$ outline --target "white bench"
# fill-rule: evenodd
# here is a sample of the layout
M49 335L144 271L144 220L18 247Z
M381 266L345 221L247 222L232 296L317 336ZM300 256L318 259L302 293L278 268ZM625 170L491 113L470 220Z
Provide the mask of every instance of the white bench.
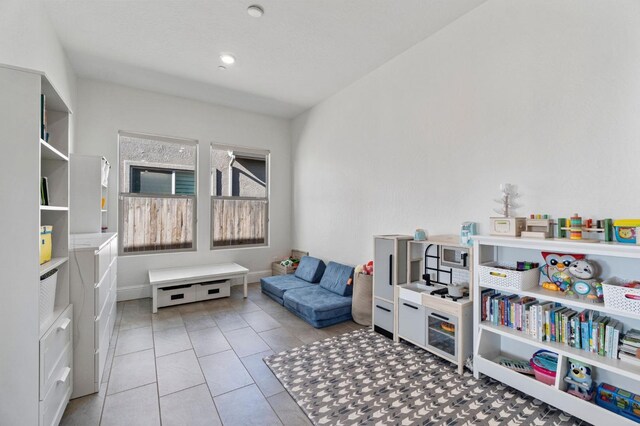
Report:
M173 268L149 270L148 274L150 283L152 287L153 309L153 313L157 313L158 303L158 290L166 288L199 283L236 278L243 278L244 292L244 297L247 298L247 279L248 269L236 263L225 263L220 264ZM195 299L191 300L185 300L184 303L195 301Z

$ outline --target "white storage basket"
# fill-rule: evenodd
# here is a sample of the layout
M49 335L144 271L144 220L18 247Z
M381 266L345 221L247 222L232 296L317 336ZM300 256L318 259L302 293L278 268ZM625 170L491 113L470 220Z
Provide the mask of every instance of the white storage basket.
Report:
M538 286L540 272L538 268L523 271L519 271L511 269L506 265L502 265L492 262L478 266L480 284L507 290L526 290Z
M57 281L57 276L58 270L54 269L42 276L40 282L39 305L39 312L40 324L41 326L49 320L53 314L55 300Z
M623 286L630 280L624 280L618 277L613 277L606 280L602 283L604 298L604 304L606 308L640 315L640 289L628 288Z

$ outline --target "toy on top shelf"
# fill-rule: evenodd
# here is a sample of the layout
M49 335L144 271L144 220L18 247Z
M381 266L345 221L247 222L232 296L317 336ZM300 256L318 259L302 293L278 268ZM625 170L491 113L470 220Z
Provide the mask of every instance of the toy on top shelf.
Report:
M540 214L531 214L529 218L526 219L525 230L521 232L521 237L526 238L533 238L544 239L553 237L553 223L547 214L542 215Z
M557 221L557 238L568 238L573 241L577 241L591 243L599 242L599 239L587 238L583 238L583 234L602 234L603 241L610 242L613 240L613 221L610 219L597 220L589 219L583 219L576 213L570 218L559 218Z
M640 219L617 219L613 224L615 231L615 236L617 241L623 243L637 244L640 243L640 239L638 237L638 229L640 226Z
M501 207L493 210L503 216L501 217L490 217L490 235L519 237L525 228L525 223L526 219L523 217L513 217L514 208L520 207L513 200L518 197L515 186L508 183L499 185L502 192L501 198L493 201L501 204Z
M592 379L592 370L591 366L581 362L569 359L569 368L564 380L568 384L567 393L571 394L577 397L588 401L592 399L596 385Z
M474 222L464 222L461 224L460 237L460 244L464 246L472 246L472 236L477 235L477 224Z

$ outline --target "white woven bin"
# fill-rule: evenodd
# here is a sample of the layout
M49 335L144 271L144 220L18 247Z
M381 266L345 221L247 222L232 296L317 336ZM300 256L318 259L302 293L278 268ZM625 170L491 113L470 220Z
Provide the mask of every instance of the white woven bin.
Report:
M495 263L488 263L479 266L478 269L480 284L507 290L527 290L538 286L540 273L538 268L522 271L507 269L508 265L502 265Z
M617 277L613 277L606 280L602 283L604 299L604 304L606 308L640 315L640 289L629 288L622 286L629 281Z
M56 290L58 269L53 269L53 270L42 276L40 282L39 305L39 322L41 326L49 320L53 314L54 309Z

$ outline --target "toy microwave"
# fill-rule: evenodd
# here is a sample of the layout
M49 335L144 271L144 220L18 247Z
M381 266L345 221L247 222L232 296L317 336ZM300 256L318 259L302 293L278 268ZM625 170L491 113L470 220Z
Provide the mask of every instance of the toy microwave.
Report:
M636 244L637 242L636 230L640 225L640 219L621 219L613 221L613 224L615 232L615 236L617 241L623 243L627 243Z

